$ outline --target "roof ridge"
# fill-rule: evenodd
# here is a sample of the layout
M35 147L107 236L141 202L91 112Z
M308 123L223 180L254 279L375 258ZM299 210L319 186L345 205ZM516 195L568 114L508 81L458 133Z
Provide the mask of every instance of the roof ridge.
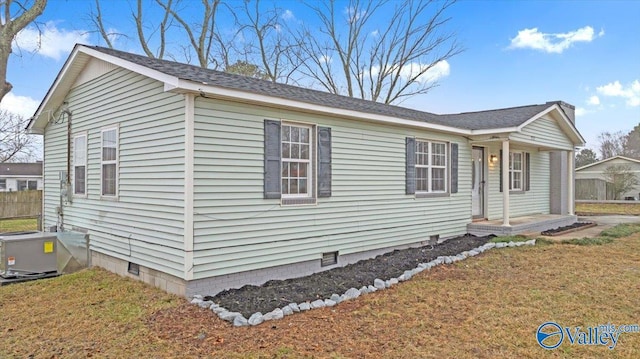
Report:
M513 128L518 126L530 119L542 110L544 106L549 107L557 105L551 104L537 104L453 114L438 114L417 109L378 102L372 100L346 96L299 85L285 84L201 67L170 60L151 58L142 54L136 54L93 45L83 45L88 49L92 49L101 53L181 79L191 82L219 88L272 97L302 103L358 112L364 114L382 115L400 119L422 122L453 129L472 130L483 130Z
M451 115L462 115L469 114L484 113L491 112L508 110L524 108L541 106L545 106L549 107L552 105L542 104L533 104L531 105L525 105L509 107L493 109L485 110L472 111L455 113L441 114L442 116Z
M209 72L213 74L217 74L224 76L234 77L238 79L260 82L264 84L268 84L288 88L294 90L302 90L327 95L340 97L346 99L357 101L361 101L378 106L384 106L411 111L417 113L435 116L442 116L440 114L392 104L388 104L367 99L338 94L316 89L289 84L271 81L213 69L200 67L200 66L187 63L163 59L153 58L140 54L132 53L114 49L93 45L82 45L91 48L98 49L98 51L105 50L104 52L115 52L131 56L131 55L139 57L146 60L156 61L190 67L196 70L201 70Z

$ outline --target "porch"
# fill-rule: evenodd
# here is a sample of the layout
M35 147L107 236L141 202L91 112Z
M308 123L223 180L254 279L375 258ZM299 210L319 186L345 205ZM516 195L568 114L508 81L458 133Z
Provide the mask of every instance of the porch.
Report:
M505 226L502 219L496 220L487 220L474 222L467 224L467 232L474 235L480 236L484 236L492 234L499 236L513 235L517 234L541 232L547 230L572 224L577 221L577 216L573 215L545 214L509 218L509 225Z

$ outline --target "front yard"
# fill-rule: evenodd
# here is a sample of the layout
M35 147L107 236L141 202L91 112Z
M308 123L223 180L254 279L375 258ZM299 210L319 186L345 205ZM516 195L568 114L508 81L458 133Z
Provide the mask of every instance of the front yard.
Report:
M622 333L616 348L570 345L567 340L556 350L543 350L536 342L536 330L543 322L554 321L566 327L584 327L602 324L638 324L640 316L640 232L602 245L543 244L532 247L496 249L452 265L438 266L388 290L367 295L331 308L310 311L253 327L235 328L220 320L210 311L188 304L184 300L131 280L120 278L99 268L51 279L0 287L0 357L70 358L101 357L261 357L270 358L309 357L352 358L405 358L428 357L483 358L597 357L640 358L640 333Z

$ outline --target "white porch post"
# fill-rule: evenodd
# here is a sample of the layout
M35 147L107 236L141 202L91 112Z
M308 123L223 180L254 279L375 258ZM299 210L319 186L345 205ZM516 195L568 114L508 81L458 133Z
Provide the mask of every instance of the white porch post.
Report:
M575 175L574 166L574 150L569 150L571 151L566 151L567 157L567 202L568 200L567 206L567 210L569 215L574 215L574 205L575 207L574 198L574 184L575 178L574 180Z
M510 156L509 151L509 143L508 139L502 141L502 182L503 204L503 226L510 226L509 219L510 212L509 205L509 160Z

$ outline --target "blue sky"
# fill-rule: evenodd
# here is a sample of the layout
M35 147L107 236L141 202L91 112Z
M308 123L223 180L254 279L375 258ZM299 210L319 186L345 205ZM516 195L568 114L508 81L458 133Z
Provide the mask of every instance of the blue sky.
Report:
M591 148L598 148L597 135L604 131L629 131L640 122L640 12L640 1L460 1L450 8L448 29L456 32L458 41L466 49L432 75L438 78L439 86L427 93L405 101L400 105L437 113L454 113L516 106L562 100L577 106L577 126ZM99 45L105 45L92 30L89 14L94 2L81 0L50 0L44 13L38 20L44 32L40 49L35 49L34 42L36 32L32 26L20 34L8 67L8 79L14 86L12 93L3 100L1 106L28 117L32 115L61 68L75 42ZM124 33L132 33L131 10L133 0L103 1L103 15L109 28ZM282 11L282 20L313 24L315 20L299 1L274 1ZM116 43L119 49L135 52L141 51L135 40L119 38ZM171 39L176 44L184 39Z

